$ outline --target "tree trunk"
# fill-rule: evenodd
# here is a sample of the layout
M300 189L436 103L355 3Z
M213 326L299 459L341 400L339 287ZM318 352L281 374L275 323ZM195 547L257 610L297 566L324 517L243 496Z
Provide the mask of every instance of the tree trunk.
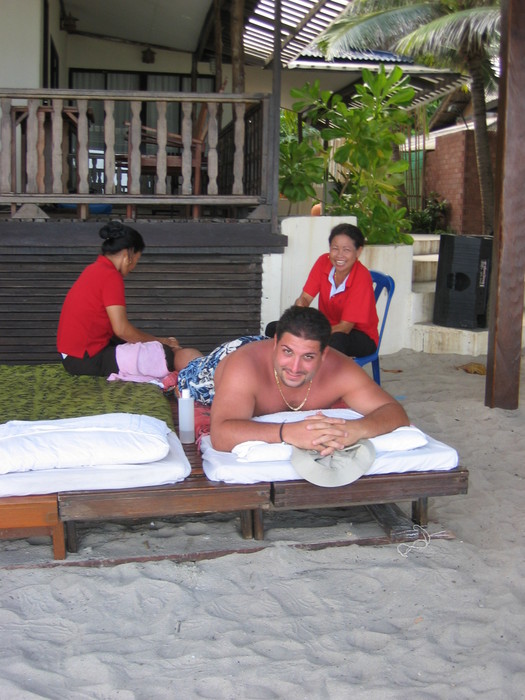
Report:
M243 50L244 7L244 0L232 0L231 5L231 43L232 65L232 91L235 93L243 93L245 89L244 57Z
M468 61L468 69L472 79L471 88L473 107L473 115L475 131L475 146L481 197L483 229L482 235L493 235L494 229L494 182L492 164L489 145L488 131L486 121L486 107L484 86L480 60L477 57Z

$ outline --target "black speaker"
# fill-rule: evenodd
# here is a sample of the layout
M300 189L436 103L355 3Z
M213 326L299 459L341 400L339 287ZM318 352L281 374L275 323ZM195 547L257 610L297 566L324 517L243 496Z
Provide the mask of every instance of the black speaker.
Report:
M493 237L462 236L441 234L434 306L433 323L441 326L470 329L486 327L490 272L492 256Z

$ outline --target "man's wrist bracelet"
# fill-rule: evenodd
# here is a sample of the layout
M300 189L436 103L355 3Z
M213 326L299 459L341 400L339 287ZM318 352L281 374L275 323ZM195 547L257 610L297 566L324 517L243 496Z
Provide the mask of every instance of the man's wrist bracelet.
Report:
M281 423L279 430L279 439L281 443L284 442L285 442L283 438L283 427L285 423Z

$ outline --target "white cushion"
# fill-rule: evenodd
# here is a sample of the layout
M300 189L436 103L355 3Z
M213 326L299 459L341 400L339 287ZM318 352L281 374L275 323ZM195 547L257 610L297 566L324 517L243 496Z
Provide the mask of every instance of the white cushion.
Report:
M203 458L203 469L210 480L231 483L250 483L293 480L301 478L293 468L289 458L280 445L255 442L255 444L243 443L233 449L242 454L241 458L233 452L221 452L213 449L209 435L201 439L201 447ZM458 455L455 449L432 438L413 426L409 426L372 439L376 452L376 458L365 475L409 472L415 471L451 470L458 465ZM254 420L273 423L294 422L316 413L315 411L285 412L258 417ZM349 409L329 409L323 411L326 415L342 417L348 420L362 417ZM262 456L266 457L264 461L251 461L251 457ZM283 448L288 448L291 456L291 447L283 444Z
M42 469L24 472L12 472L8 474L0 475L0 497L35 495L60 492L77 491L115 490L172 484L182 481L191 473L191 467L177 435L170 431L167 437L170 449L166 457L160 460L146 464L119 464L111 465L103 464L90 467L77 467L65 469Z
M146 463L163 459L169 453L168 434L169 430L165 422L149 416L123 413L113 413L86 417L38 421L13 421L0 425L0 474L43 469L59 469L85 466Z

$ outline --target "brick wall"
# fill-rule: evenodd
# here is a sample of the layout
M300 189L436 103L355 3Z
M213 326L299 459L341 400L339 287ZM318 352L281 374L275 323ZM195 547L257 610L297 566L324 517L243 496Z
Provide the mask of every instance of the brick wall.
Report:
M448 218L448 225L454 232L479 236L482 232L481 201L475 152L474 133L471 129L455 133L436 137L436 147L434 151L427 151L424 172L424 190L426 195L435 192L450 203ZM489 139L494 171L495 169L496 134L489 131Z

